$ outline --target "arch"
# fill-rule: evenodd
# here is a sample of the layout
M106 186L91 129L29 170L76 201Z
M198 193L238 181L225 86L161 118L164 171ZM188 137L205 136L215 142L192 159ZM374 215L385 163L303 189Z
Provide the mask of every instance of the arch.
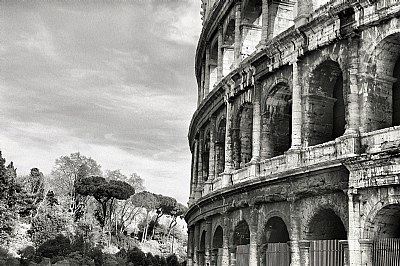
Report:
M328 208L322 208L312 217L309 223L308 227L307 238L311 240L343 240L347 239L347 233L344 225L341 219L332 209Z
M242 245L246 245L250 244L250 231L248 223L244 220L241 220L235 227L233 238L233 245L236 246Z
M223 248L223 230L221 226L218 226L215 230L214 232L212 245L213 249Z
M275 84L269 92L265 101L262 119L262 143L264 158L269 158L283 154L286 151L291 147L292 117L292 93L288 83L280 82Z
M203 182L207 181L208 180L209 172L209 165L210 147L210 129L207 129L205 132L204 137L203 150L202 148L203 153L201 154L202 158L203 176Z
M400 204L388 204L380 209L376 214L374 218L368 223L368 227L365 229L368 231L369 237L374 239L381 238L400 238Z
M209 49L209 66L208 64L209 70L209 86L210 92L215 84L216 84L217 80L217 75L218 69L217 71L218 55L218 38L215 36L213 40L211 41Z
M344 100L343 79L343 74L339 64L336 62L331 60L327 60L318 65L311 73L309 79L309 93L307 101L306 119L309 125L308 130L305 137L308 145L312 146L332 140L344 134L346 123L346 116Z
M364 69L366 82L364 82L364 89L370 92L364 100L365 109L363 112L366 122L366 131L370 131L400 125L400 36L400 29L394 28L385 28L381 31L385 33L377 36L377 41L373 43L365 56L366 68Z
M233 133L234 155L234 163L235 169L238 169L244 167L246 163L250 162L252 155L252 138L253 116L253 107L252 103L245 102L239 109L236 115L234 123Z
M205 265L205 260L206 242L206 232L207 231L203 230L200 239L199 248L198 252L199 258L199 265Z
M217 130L216 145L216 150L217 170L217 174L224 172L225 162L225 145L226 125L226 119L222 118L218 124Z
M242 39L241 52L243 57L247 57L255 51L256 45L260 42L261 38L262 26L262 0L248 0L244 1L242 11L243 9L242 16Z
M290 240L289 235L289 231L288 233L287 227L283 219L277 216L274 216L269 219L268 220L264 227L263 242L264 243L285 243L289 241Z
M234 61L234 53L235 31L235 19L231 18L227 22L225 31L223 35L222 54L222 70L223 76L225 76L230 72L231 66Z

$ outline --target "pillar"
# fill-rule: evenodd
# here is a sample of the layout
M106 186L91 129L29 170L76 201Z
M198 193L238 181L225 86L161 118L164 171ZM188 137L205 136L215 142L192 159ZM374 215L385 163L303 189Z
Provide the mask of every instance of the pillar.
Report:
M233 104L227 100L226 103L226 125L225 146L225 165L224 170L223 185L224 187L230 185L230 175L233 170L234 170L233 153Z
M292 266L305 266L309 264L303 264L301 258L302 256L304 259L303 253L307 251L308 250L304 250L304 246L300 241L300 216L298 208L295 199L291 199L290 202L290 229L291 227L290 235L291 265ZM308 253L305 255L308 256Z
M210 90L210 44L208 43L206 43L205 60L205 66L204 83L204 90L205 96L208 95L208 94Z
M264 44L268 41L268 36L269 18L269 0L262 0L262 28L261 39L261 43L265 43Z
M312 13L312 0L304 0L300 1L297 1L297 15L294 20L295 26L298 27L299 27L307 23L308 21L308 17L310 13L311 11ZM311 4L309 3L310 1L311 3Z
M298 67L298 63L297 61L292 64L293 91L292 92L292 140L291 149L297 149L301 147L302 143L302 126L303 122L302 115L302 89L300 79L300 75Z
M241 6L242 2L241 1L237 1L235 4L235 31L234 50L234 62L235 66L238 66L241 60L241 39L242 39L240 27L241 25Z
M349 260L349 266L356 266L361 265L361 248L359 240L361 237L360 211L360 204L357 193L357 189L350 189L347 191L348 197L348 202L349 224L352 226L349 226L348 238Z
M358 83L359 85L358 76L358 60L359 40L357 36L353 38L349 38L349 62L348 81L349 83L347 91L347 103L346 126L345 135L348 134L356 133L359 131L360 121L359 95L359 90Z
M203 162L202 158L204 142L204 132L202 129L199 134L198 154L197 177L197 184L196 197L194 198L198 199L202 197L203 183Z
M223 46L222 48L223 42L223 27L221 23L218 28L218 50L217 69L217 83L221 81L223 77Z
M202 101L204 97L205 80L205 69L206 67L203 63L201 70L201 80L200 85L198 91L198 107Z
M212 232L212 222L209 218L207 221L206 219L206 231L205 250L205 265L211 265L211 260L212 252L211 248Z
M253 89L254 96L253 105L253 118L252 145L252 157L251 162L257 162L260 160L261 140L261 103L260 105L261 99L261 84L257 81Z
M196 196L198 177L198 145L199 143L197 139L194 140L193 159L192 175L191 194L190 198L191 200L195 200L197 199Z
M257 255L257 251L258 251L257 247L258 235L258 209L255 207L251 207L250 212L251 225L250 226L250 235L249 256L249 265L256 266L258 262Z
M366 266L370 266L374 265L372 263L373 258L372 255L373 241L369 239L361 239L359 240L361 252L361 264L359 265ZM351 259L351 256L350 257Z
M199 264L199 256L198 251L200 247L199 245L200 241L200 224L195 224L194 233L194 243L193 248L194 246L193 255L193 264L194 266L198 266Z
M295 262L292 261L292 264L294 266L309 266L310 264L310 241L304 240L300 241L296 241L297 244L300 251L301 257L301 261L299 257L299 260ZM293 255L295 254L292 254L292 259L293 261ZM291 244L293 244L292 241Z
M194 232L194 228L192 227L190 227L188 231L188 245L187 250L188 262L188 266L193 266L193 250Z
M213 116L210 119L210 140L209 151L209 170L208 179L206 183L207 187L207 192L212 190L212 186L214 178L215 180L216 174L215 176L216 168L216 144L215 146L216 140L216 118L217 117Z
M230 221L229 217L225 216L228 215L225 213L223 228L223 242L222 261L222 265L220 266L228 266L229 264L229 225Z

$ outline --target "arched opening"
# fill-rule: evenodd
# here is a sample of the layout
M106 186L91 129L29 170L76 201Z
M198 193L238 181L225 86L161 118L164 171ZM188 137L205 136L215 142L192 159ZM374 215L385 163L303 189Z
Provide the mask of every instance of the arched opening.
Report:
M206 231L203 231L201 235L199 248L198 255L199 261L199 265L203 266L204 264L205 266L205 254L206 246L205 248Z
M203 176L203 180L204 182L208 180L209 172L209 163L210 145L210 132L208 129L205 133L204 137L203 152L202 156Z
M224 39L222 47L223 51L223 67L222 65L223 71L222 70L223 76L224 76L228 74L230 72L231 66L234 61L234 51L235 31L235 21L232 17L232 19L228 20L225 31L224 35Z
M272 89L269 97L267 98L262 119L262 150L263 158L269 158L283 154L286 151L291 147L292 123L292 93L287 83L279 83Z
M250 244L250 232L249 227L246 221L243 220L238 223L238 224L235 228L234 232L233 243L234 246L242 245L246 245Z
M246 163L250 162L252 155L252 136L253 114L253 105L250 103L244 103L240 108L237 116L235 125L234 129L234 159L235 169L239 169L245 166Z
M343 240L347 239L347 233L344 225L341 219L336 214L333 210L329 209L321 209L318 213L314 215L310 222L308 235L309 239L316 240Z
M224 170L225 162L225 144L226 124L226 120L225 118L220 121L220 122L218 127L216 145L216 149L217 167L217 174L221 174Z
M216 83L217 81L218 71L217 67L218 59L218 41L216 37L215 37L213 41L211 43L209 53L209 83L209 90L211 91Z
M246 221L242 220L238 224L235 228L233 238L233 249L231 255L232 258L233 256L236 260L236 265L240 265L242 266L249 265L249 252L250 236L250 232L249 227Z
M274 216L268 220L265 226L262 242L261 248L262 254L261 260L263 265L271 265L290 266L290 248L288 244L289 238L289 234L285 223L280 217Z
M368 237L374 239L372 252L373 256L373 261L374 265L400 265L400 204L391 204L386 206L379 210L371 222L368 223L366 230L369 235Z
M392 204L384 207L380 210L378 212L371 222L368 224L366 229L369 234L369 238L377 239L378 238L400 238L400 204Z
M270 2L269 9L269 26L268 24L269 40L275 37L292 26L294 25L295 9L295 1L290 1L276 0Z
M364 100L366 103L366 110L364 111L366 115L365 122L367 131L371 131L388 127L400 125L400 33L396 33L384 38L375 48L369 62L367 71L370 77L371 78L367 78L366 89L368 92L368 98Z
M215 231L214 233L212 245L213 248L211 260L211 265L215 265L218 266L222 265L222 258L223 250L222 252L223 242L223 230L221 226L218 226Z
M343 76L339 64L333 61L329 60L319 65L312 73L310 77L310 89L306 113L306 117L309 121L308 131L306 135L306 140L310 146L330 141L344 134L346 122L345 119L345 111L343 85Z
M347 238L347 233L344 225L341 219L333 210L325 208L318 211L312 218L309 225L308 239L312 240L310 243L310 266L317 266L322 265L331 266L344 265L344 253L345 251L341 241L346 240Z
M262 23L262 0L250 0L248 1L244 1L244 4L242 20L242 44L241 53L243 58L247 57L255 51L257 44L261 41Z

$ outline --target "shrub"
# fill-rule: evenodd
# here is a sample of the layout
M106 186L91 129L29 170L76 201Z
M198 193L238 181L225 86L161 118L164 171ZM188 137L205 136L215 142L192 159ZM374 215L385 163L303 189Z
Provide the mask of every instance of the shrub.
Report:
M146 265L147 260L145 255L141 250L136 247L132 248L134 249L128 250L127 255L127 262L131 262L135 265Z
M37 250L37 254L41 257L53 258L57 256L64 256L70 253L71 244L69 239L66 237L62 235L58 235L53 239L48 240L39 246Z
M168 266L180 266L180 264L176 255L174 254L170 255L169 255L166 260Z

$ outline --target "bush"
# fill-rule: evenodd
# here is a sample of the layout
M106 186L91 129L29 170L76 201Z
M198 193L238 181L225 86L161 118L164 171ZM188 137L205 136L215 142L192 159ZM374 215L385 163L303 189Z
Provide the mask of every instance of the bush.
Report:
M128 263L131 262L135 265L146 265L147 261L145 254L139 249L136 247L132 248L134 249L128 250L127 255L127 261Z
M100 247L96 247L90 250L89 255L94 261L94 265L97 266L102 266L103 264L103 254Z
M70 253L71 245L70 240L66 237L62 235L58 235L53 239L48 240L39 246L37 250L37 255L41 257L53 258L57 256L61 256L62 257Z
M168 266L180 266L180 264L176 255L174 254L170 255L169 255L166 260Z

